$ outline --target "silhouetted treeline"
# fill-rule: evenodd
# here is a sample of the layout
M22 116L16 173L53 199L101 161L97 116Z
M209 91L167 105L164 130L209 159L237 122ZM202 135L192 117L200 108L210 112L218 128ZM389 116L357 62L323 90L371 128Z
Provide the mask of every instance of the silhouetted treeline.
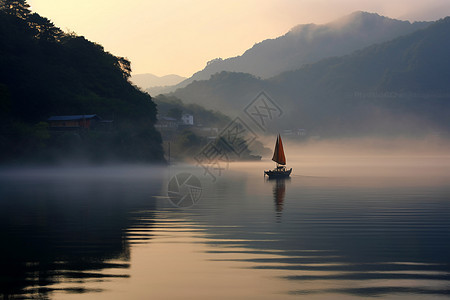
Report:
M156 120L156 106L149 95L138 90L128 80L131 71L130 62L122 57L117 57L105 51L102 46L73 33L65 33L57 27L48 19L30 11L26 1L20 0L15 1L5 0L0 3L0 162L10 162L18 159L45 160L51 161L57 158L84 158L88 160L96 160L113 159L131 161L159 161L163 159L160 134L153 127ZM82 114L96 114L106 119L114 120L113 130L106 132L69 132L54 136L49 130L45 122L51 115L80 115Z

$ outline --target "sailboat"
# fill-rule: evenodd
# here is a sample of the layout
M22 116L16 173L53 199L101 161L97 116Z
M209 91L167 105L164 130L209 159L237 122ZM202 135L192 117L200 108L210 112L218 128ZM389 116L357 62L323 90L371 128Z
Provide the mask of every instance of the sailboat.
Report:
M269 179L274 178L285 178L289 177L292 171L292 167L288 170L285 165L286 165L286 158L284 152L284 151L282 142L280 134L279 136L278 134L273 156L272 160L276 162L276 168L273 170L264 171L264 175L268 175Z

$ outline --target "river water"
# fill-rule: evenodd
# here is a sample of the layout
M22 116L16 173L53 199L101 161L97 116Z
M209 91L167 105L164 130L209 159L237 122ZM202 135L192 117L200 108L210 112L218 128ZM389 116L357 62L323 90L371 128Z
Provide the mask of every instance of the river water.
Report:
M387 299L450 299L450 157L425 156L323 157L300 158L289 163L294 170L289 180L268 181L263 175L263 170L272 167L272 162L268 161L229 164L227 169L217 170L214 178L198 166L189 165L155 166L125 166L0 169L0 298L103 299L365 299L372 296Z

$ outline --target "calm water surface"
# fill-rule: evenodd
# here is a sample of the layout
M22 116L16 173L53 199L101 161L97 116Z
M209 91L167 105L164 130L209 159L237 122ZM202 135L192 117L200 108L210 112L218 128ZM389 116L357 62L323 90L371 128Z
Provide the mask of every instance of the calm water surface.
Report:
M374 297L385 299L450 299L450 157L316 157L290 162L294 170L292 179L283 181L267 181L261 171L272 166L270 161L232 164L213 181L199 166L179 165L169 167L139 166L14 169L0 169L0 298L103 299L363 299ZM192 174L200 180L201 196L199 202L191 208L178 208L172 205L168 196L168 185L171 178L180 173ZM183 194L190 189L179 189Z

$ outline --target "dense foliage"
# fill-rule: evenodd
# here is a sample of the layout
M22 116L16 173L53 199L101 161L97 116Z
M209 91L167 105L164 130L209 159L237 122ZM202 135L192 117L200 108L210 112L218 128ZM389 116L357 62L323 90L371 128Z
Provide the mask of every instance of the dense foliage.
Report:
M83 37L72 33L64 33L49 20L29 10L28 4L23 0L2 0L0 5L0 158L4 163L24 158L53 160L57 158L81 158L103 160L107 158L130 161L162 161L161 137L153 126L156 120L156 106L149 95L140 91L128 81L131 70L129 61L122 57L117 57L105 51L101 45L89 41ZM49 131L45 122L51 115L77 115L79 114L96 114L104 118L114 120L114 130L107 132L72 132L55 136Z

